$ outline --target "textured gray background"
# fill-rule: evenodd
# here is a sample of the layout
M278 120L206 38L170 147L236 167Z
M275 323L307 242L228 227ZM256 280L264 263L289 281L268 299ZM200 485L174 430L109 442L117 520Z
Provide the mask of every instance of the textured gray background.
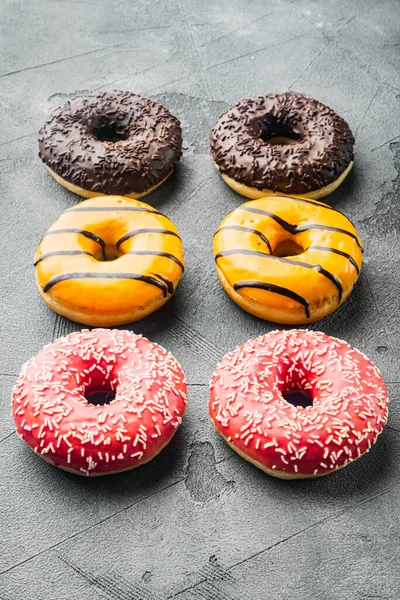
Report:
M399 1L352 1L180 0L52 0L0 0L0 188L2 217L0 295L2 307L0 397L0 600L156 600L373 599L400 598L399 510L400 457L399 274L400 238ZM377 363L387 381L392 403L388 425L370 454L336 475L314 481L286 482L270 478L235 455L212 430L207 414L208 380L220 356L243 341L276 328L241 311L224 293L215 275L211 246L212 235L223 216L241 201L215 173L208 152L208 133L220 114L238 97L287 90L301 92L328 104L348 120L356 137L356 165L349 179L328 200L355 221L367 251L359 284L342 309L313 327L348 340ZM169 447L151 463L133 472L100 479L86 479L63 473L40 461L13 433L9 395L21 364L48 342L80 327L52 313L41 301L34 282L33 255L40 238L59 213L79 199L56 184L37 157L37 133L48 112L57 105L88 90L129 89L165 103L183 122L184 156L175 176L147 199L175 221L184 239L187 268L176 296L159 312L132 327L172 351L185 369L189 383L189 407L182 427Z

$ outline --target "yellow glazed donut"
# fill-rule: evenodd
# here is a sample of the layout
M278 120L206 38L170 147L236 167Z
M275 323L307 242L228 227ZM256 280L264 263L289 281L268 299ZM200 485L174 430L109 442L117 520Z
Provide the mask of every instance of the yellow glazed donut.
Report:
M241 308L262 319L285 324L300 324L313 322L326 316L342 304L351 292L361 269L363 248L356 229L348 218L338 211L317 201L305 198L273 196L244 203L228 215L221 223L214 237L214 250L217 273L226 292Z
M35 254L36 279L42 297L48 306L57 313L77 322L93 326L109 326L118 325L141 319L161 307L174 294L184 268L182 243L175 225L165 216L152 207L142 202L118 196L104 196L82 202L63 212L43 237Z

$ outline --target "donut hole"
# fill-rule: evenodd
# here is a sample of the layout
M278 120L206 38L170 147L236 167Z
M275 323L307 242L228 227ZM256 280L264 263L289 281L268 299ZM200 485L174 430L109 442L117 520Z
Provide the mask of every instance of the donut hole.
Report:
M108 224L107 228L103 227L96 228L96 233L105 245L96 243L93 249L93 254L96 260L102 262L109 262L114 261L123 256L125 253L117 243L119 234L115 235L116 228L120 225Z
M98 140L104 142L110 142L115 143L120 141L128 139L126 133L117 132L111 128L105 128L107 127L101 129L95 130L95 135Z
M104 253L102 253L98 256L96 257L98 261L107 262L116 260L124 254L119 248L117 248L115 244L105 245Z
M113 120L106 116L102 115L98 115L95 119L92 131L94 136L100 141L105 142L111 142L113 143L128 139L128 132L118 120Z
M91 224L89 235L93 237L93 242L88 249L87 245L82 247L85 251L87 248L96 260L100 262L107 262L114 261L125 255L126 251L122 248L123 244L118 243L122 236L126 231L123 220L119 217L114 218L107 218L103 221Z
M295 256L302 254L306 250L302 246L297 243L294 239L290 238L280 241L273 250L272 255L278 257L282 257L280 258Z
M100 249L95 252L94 256L97 261L104 262L108 262L115 261L125 254L118 248L117 248L115 244L105 245L104 250Z
M313 405L313 400L307 391L303 390L293 390L282 393L282 395L285 401L294 406L297 407L305 408Z
M87 369L83 368L86 365L82 365L82 372L83 396L88 403L94 405L106 405L111 403L115 400L119 382L118 376L113 370L109 374L109 363L101 360L96 366L90 365Z
M291 129L287 124L283 123L275 117L271 115L266 115L260 124L261 126L261 131L259 136L262 141L271 145L276 145L281 146L292 145L298 142L301 135L291 130Z
M309 365L301 355L295 356L291 355L290 361L285 360L281 365L282 371L281 375L284 383L280 384L279 390L284 401L293 406L300 409L304 409L313 406L313 400L319 393L315 394L315 389L312 382L315 377Z
M86 384L84 394L85 399L92 405L105 405L109 404L115 400L117 383L105 380L104 379L104 374L100 371L95 370L92 374L91 380Z
M96 405L104 405L109 404L115 399L116 395L115 391L110 389L104 389L102 390L93 390L85 393L85 397L87 401L91 404Z

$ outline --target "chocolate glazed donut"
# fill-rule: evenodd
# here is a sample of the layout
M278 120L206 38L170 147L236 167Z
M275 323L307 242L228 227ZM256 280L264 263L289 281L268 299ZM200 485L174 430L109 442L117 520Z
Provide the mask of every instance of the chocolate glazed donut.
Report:
M221 117L211 133L211 152L214 163L227 184L243 196L253 199L261 198L272 193L296 195L317 199L327 195L340 185L352 168L354 156L353 151L354 138L347 122L328 107L313 99L296 94L285 93L278 95L273 94L240 100Z
M88 198L104 194L108 195L115 194L138 198L147 194L160 184L172 173L180 158L182 141L180 123L165 107L151 100L129 92L112 91L114 92L92 93L72 100L53 111L39 132L39 155L57 181L72 191Z

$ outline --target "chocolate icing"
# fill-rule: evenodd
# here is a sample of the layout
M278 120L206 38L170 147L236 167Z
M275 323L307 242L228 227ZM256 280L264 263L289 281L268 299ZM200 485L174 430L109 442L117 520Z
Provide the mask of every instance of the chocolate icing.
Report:
M108 194L119 194L142 193L158 184L172 172L180 159L182 141L180 123L165 107L151 100L129 92L114 91L101 93L91 93L86 96L75 98L53 112L42 127L39 134L39 156L50 169L67 181L86 190Z
M348 124L330 108L313 99L296 94L286 94L270 95L240 100L221 117L211 133L211 154L221 173L245 185L259 189L269 189L275 192L302 194L325 187L337 179L346 169L354 158L353 147L355 141ZM293 144L277 145L270 143L270 139L279 136L289 137L295 140Z

